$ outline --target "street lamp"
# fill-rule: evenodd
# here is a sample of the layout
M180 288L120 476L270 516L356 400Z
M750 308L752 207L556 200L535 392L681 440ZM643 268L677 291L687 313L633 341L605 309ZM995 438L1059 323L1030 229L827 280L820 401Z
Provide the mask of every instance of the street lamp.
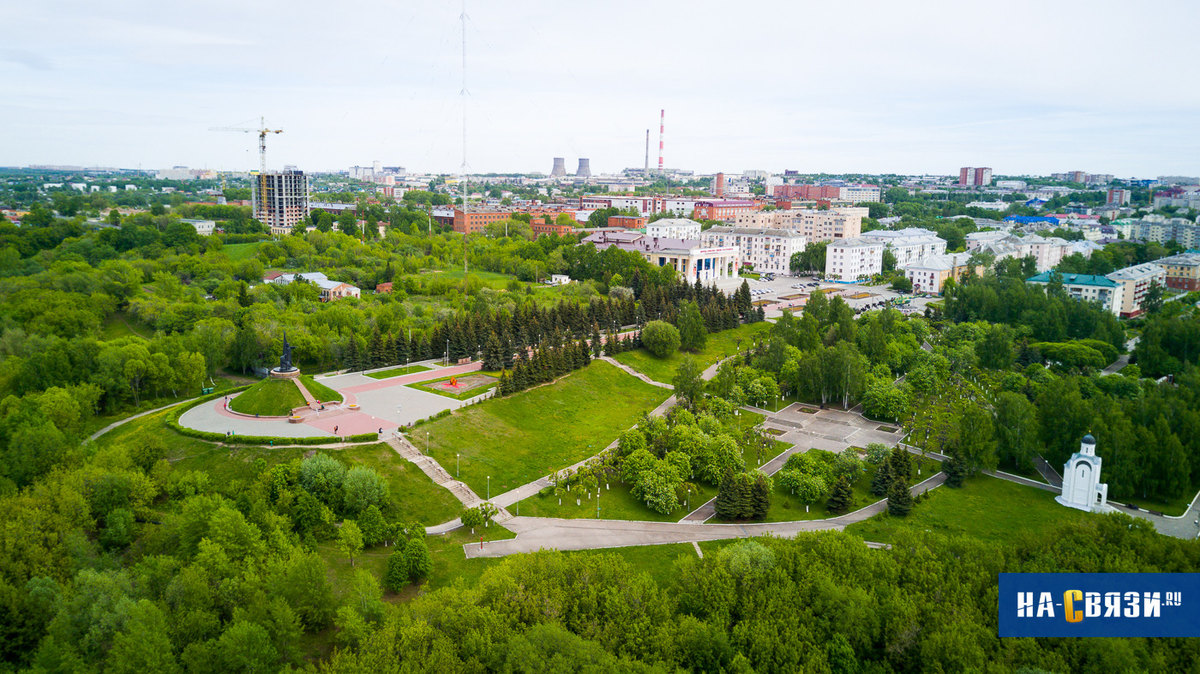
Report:
M427 444L426 455L428 456L430 452L430 445L429 432L428 429L426 434L427 438Z
M460 453L456 453L456 478L460 477L459 454Z
M487 499L490 503L490 476L491 475L487 476Z

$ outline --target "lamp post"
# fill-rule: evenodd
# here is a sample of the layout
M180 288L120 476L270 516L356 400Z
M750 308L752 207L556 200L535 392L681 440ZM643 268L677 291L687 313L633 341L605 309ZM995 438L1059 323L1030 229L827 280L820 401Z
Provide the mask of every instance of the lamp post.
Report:
M487 499L490 503L490 476L491 475L487 476Z
M456 453L456 478L460 477L460 472L459 453Z
M426 433L427 439L427 444L426 455L428 456L430 452L430 436L428 429Z
M449 339L446 340L446 344L445 357L444 364L448 366L448 357Z

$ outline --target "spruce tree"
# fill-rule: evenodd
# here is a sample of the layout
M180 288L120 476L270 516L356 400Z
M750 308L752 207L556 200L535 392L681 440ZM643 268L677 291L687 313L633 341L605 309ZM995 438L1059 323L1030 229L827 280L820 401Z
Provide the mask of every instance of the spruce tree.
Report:
M411 352L409 340L402 333L394 339L393 347L397 364L406 364L409 360Z
M887 501L889 514L895 516L905 516L911 511L913 504L913 500L910 490L904 480L897 478L892 483L889 489Z
M597 324L593 324L593 328L591 338L591 346L592 356L595 358L600 358L602 351L602 341Z
M482 369L492 371L502 369L502 354L500 342L496 335L493 331L489 336L484 352Z
M853 497L852 488L848 479L844 475L837 480L834 486L827 504L827 508L829 512L840 514L846 512L851 506Z
M769 511L772 486L771 480L768 476L761 472L757 472L754 476L754 482L751 491L751 517L754 519L764 519Z
M375 368L380 367L386 364L386 357L382 337L377 328L372 334L368 346L367 355L364 369Z
M965 462L955 454L951 454L943 463L942 468L946 475L946 480L945 484L949 487L958 488L962 486L967 474L967 468Z
M734 480L734 474L731 469L727 468L724 472L718 486L718 492L715 503L715 513L718 518L723 519L738 519L738 512L735 503L734 493L735 489Z
M345 369L352 372L358 369L359 361L360 357L358 348L357 339L354 335L350 335L348 339L347 347L344 353L343 364Z
M876 496L886 496L893 481L893 476L891 468L892 462L890 456L887 460L883 461L877 468L871 483L871 493Z

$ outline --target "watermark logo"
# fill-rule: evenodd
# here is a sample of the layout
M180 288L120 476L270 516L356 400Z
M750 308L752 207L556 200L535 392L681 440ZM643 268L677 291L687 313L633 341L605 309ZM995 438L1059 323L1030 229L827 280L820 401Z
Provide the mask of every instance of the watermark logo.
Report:
M999 637L1054 636L1102 637L1107 636L1182 637L1200 636L1200 574L1128 573L1001 573L999 581Z

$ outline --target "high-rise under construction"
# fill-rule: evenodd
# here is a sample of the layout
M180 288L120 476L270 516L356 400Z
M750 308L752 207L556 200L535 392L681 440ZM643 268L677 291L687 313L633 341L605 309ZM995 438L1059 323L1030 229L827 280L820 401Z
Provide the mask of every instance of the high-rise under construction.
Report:
M272 234L288 234L294 225L308 213L308 186L306 177L301 170L286 170L278 173L260 173L254 176L253 187L253 209L254 217L267 226Z

